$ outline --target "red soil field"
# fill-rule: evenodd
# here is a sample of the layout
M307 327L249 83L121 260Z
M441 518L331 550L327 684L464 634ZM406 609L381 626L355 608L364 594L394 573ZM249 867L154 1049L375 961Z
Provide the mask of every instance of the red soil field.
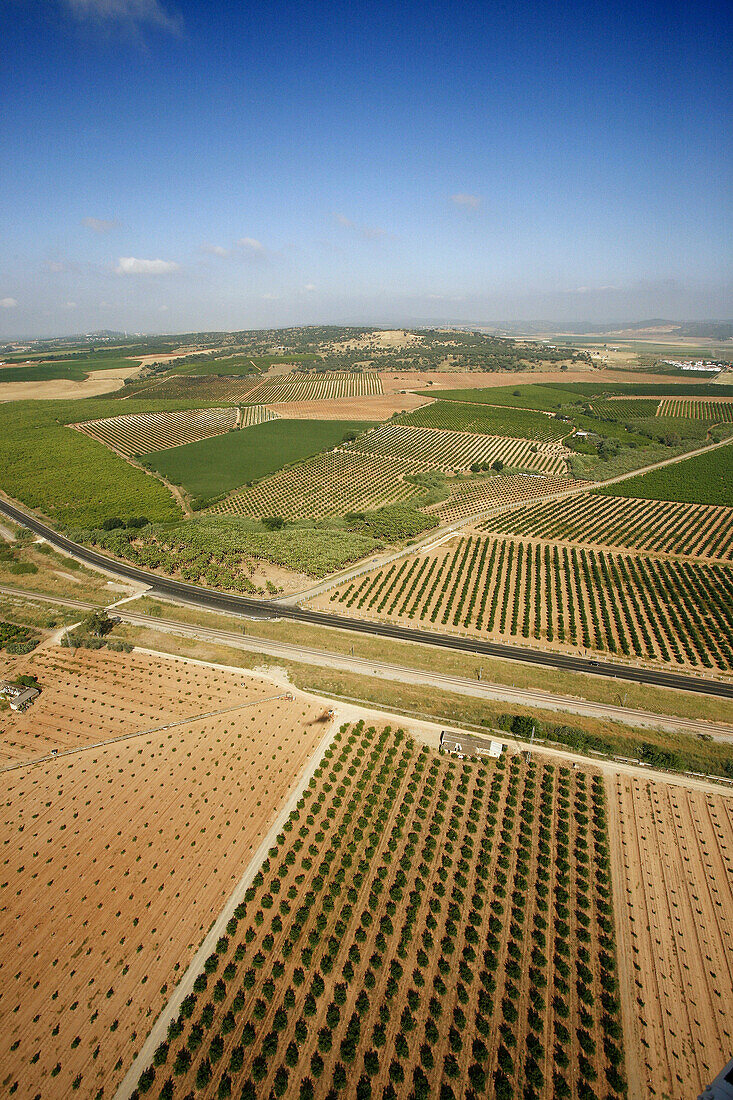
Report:
M20 1097L111 1096L156 1017L326 731L321 710L297 697L289 702L275 685L258 678L143 655L52 651L23 663L46 684L42 700L21 719L43 714L46 727L64 731L61 743L76 744L189 716L185 725L17 768L2 775L0 905L0 1055L3 1094ZM254 705L199 720L192 715L248 702ZM74 724L84 727L75 742Z
M608 794L619 960L630 1100L644 1100L651 1096L685 1100L698 1096L730 1058L733 1047L733 797L683 789L679 786L619 776Z
M35 703L24 712L16 713L9 710L0 715L0 766L45 755L55 750L61 753L87 744L163 726L170 722L235 706L252 698L252 686L230 676L220 676L197 666L176 666L174 675L169 663L136 656L133 660L107 651L73 650L55 647L26 657L4 660L0 669L0 678L13 678L22 672L35 675L42 690ZM263 694L274 694L269 685L260 687Z

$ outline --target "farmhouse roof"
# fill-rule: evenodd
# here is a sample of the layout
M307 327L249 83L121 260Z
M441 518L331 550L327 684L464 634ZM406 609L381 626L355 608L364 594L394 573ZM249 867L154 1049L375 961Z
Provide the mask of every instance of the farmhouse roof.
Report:
M19 694L12 696L10 703L11 709L20 709L34 700L40 694L40 690L36 687L28 687Z

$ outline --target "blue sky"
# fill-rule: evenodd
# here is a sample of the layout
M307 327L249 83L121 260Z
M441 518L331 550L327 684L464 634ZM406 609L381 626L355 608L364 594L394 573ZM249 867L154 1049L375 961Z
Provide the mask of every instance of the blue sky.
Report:
M238 328L317 322L409 323L416 321L588 320L731 317L732 17L728 4L435 3L194 3L190 0L5 0L0 10L3 51L2 168L0 184L0 334L39 334L108 328L151 331Z

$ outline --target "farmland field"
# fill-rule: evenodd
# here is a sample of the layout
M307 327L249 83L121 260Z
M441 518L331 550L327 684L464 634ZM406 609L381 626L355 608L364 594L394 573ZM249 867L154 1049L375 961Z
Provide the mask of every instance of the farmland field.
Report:
M38 763L3 775L3 871L0 886L4 921L0 938L0 1048L5 1094L23 1098L111 1094L163 1004L243 872L280 806L324 733L320 709L300 700L273 699L283 691L256 677L139 655L57 652L44 655L46 727L62 751L103 736L158 727L179 715L191 718L177 727ZM90 719L87 731L80 731L80 713Z
M233 408L208 409L146 413L117 416L70 425L75 429L105 444L126 456L139 455L173 447L225 433L233 429L237 422L237 410Z
M604 789L600 777L515 758L508 764L459 763L415 744L400 731L365 729L361 724L337 734L320 767L235 912L228 936L222 937L149 1067L141 1066L140 1089L156 1097L198 1090L205 1097L401 1097L452 1097L623 1096L625 1088Z
M316 355L301 354L293 354L289 356L254 356L238 355L209 359L202 357L178 367L173 363L172 370L197 375L212 375L229 376L256 374L274 365L290 365L294 367L300 362L312 362L316 360Z
M668 398L661 402L658 415L665 417L680 417L699 420L719 422L733 422L733 400L701 400L693 398Z
M733 445L726 445L658 470L651 471L599 490L604 494L616 496L714 505L733 506Z
M92 544L142 566L192 582L246 594L265 594L267 580L275 572L279 585L302 587L308 577L319 577L369 554L379 545L369 533L310 526L295 526L273 531L265 531L256 521L243 516L208 515L161 528L130 529L91 533L88 537Z
M370 425L362 422L308 420L300 421L278 418L257 424L242 430L158 452L146 459L146 464L175 484L181 485L192 494L206 498L215 496L264 477L288 465L341 444L347 434L361 432Z
M431 506L428 510L439 516L444 524L499 507L577 486L579 483L570 477L532 474L508 474L464 483L458 482L453 486L450 498Z
M656 398L649 399L641 398L626 398L628 399L592 400L592 407L594 414L604 420L626 420L652 417L656 415L661 401Z
M541 413L536 413L505 407L493 407L482 404L472 405L454 401L437 401L400 418L399 423L417 427L443 429L505 437L515 437L548 442L559 441L570 433L572 425Z
M608 791L613 878L630 1093L632 1098L653 1096L684 1100L697 1096L729 1060L733 1046L733 944L733 799L619 775Z
M379 426L348 445L348 449L362 453L387 457L410 463L415 471L433 469L466 471L474 464L490 464L499 459L505 466L527 468L550 474L561 474L567 471L566 451L557 444L538 443L523 439L508 439L492 436L408 426L391 422Z
M247 400L263 404L300 401L326 400L350 397L377 395L383 393L380 377L377 373L356 373L334 371L318 374L306 375L296 372L274 378L264 380L248 394Z
M318 597L319 605L371 618L386 619L510 640L531 638L551 643L704 668L733 669L733 570L727 566L627 555L528 540L454 536L451 540L372 571Z
M7 382L32 382L58 379L83 380L91 371L123 369L127 369L141 365L139 359L122 357L98 356L86 356L82 358L47 362L38 362L0 367L0 384Z
M693 505L619 497L606 497L583 493L563 500L533 504L504 512L484 524L485 529L545 539L557 539L658 552L733 560L733 509L706 505Z
M98 411L105 414L119 405L110 401L66 402L27 401L0 405L0 458L3 491L28 507L39 510L57 524L99 525L110 516L146 516L153 521L177 520L182 513L167 489L156 479L136 468L95 440L68 429L65 424Z
M360 511L410 499L420 493L419 487L404 481L404 477L414 471L414 466L408 462L381 458L341 448L313 457L298 465L282 470L257 484L235 492L211 509L213 514L235 515L239 514L257 517L280 515L287 519L300 517L317 518L329 515L343 515L351 511Z
M170 399L183 399L206 403L223 401L232 403L243 402L251 391L260 385L261 377L258 373L248 377L221 377L214 375L197 375L173 374L158 378L150 378L129 384L115 396L119 399L125 399L132 396L157 400Z

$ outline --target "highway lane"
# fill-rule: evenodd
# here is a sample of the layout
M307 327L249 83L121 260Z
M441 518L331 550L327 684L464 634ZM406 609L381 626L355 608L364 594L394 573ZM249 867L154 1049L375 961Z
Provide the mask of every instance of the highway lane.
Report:
M596 675L726 698L733 698L733 684L691 676L670 671L646 669L609 661L595 660L566 654L468 638L377 622L370 622L294 606L274 604L270 601L218 592L170 578L161 577L73 542L51 528L31 514L4 500L0 500L0 511L12 520L29 528L52 544L84 562L111 574L149 586L169 598L209 609L226 611L232 614L261 618L280 618L410 642L424 644L545 667Z

